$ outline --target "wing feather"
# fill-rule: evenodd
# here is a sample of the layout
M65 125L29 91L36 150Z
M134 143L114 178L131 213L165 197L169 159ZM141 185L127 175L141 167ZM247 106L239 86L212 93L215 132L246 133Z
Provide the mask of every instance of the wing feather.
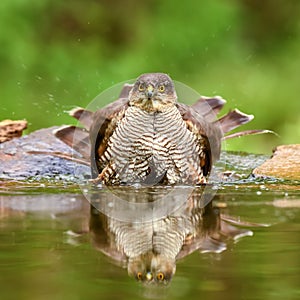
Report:
M89 134L85 129L74 126L63 126L54 131L53 134L59 139L79 153L87 160L91 159L90 158L90 151Z
M128 107L128 98L121 98L116 101L101 109L94 113L93 118L92 126L90 128L91 155L91 161L92 175L94 178L97 177L103 168L100 164L99 159L106 149L108 144L109 139L115 130L118 122L124 117L125 112Z
M222 132L220 128L214 124L208 121L200 114L191 107L181 103L178 103L177 106L180 112L182 117L185 122L188 129L196 135L199 142L205 154L205 159L201 159L201 166L205 175L207 175L211 168L213 163L219 158L221 148L221 144Z
M195 103L191 105L191 109L192 108L201 115L205 117L207 120L211 120L212 121L216 119L216 115L218 114L225 104L226 100L219 96L211 97L209 97L201 96Z

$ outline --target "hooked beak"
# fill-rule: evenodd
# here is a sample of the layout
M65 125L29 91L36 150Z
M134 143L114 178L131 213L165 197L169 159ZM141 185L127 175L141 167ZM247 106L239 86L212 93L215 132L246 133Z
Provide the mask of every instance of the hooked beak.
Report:
M153 96L154 92L154 87L152 85L148 85L145 92L147 98L149 99Z
M151 272L147 272L146 275L146 279L149 281L151 281L153 277L153 276Z

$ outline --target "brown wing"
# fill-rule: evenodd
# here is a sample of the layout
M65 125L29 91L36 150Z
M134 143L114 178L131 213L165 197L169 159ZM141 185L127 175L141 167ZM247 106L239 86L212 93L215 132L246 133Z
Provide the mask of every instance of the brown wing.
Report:
M85 109L80 107L75 107L75 108L70 111L69 110L69 115L73 117L79 121L84 127L85 129L89 131L93 123L94 117L94 112ZM133 86L132 84L124 84L120 93L118 100L108 105L99 111L105 115L110 115L114 110L116 106L121 105L125 100L125 103L129 95L129 93Z
M104 167L99 162L99 157L103 154L107 147L108 140L113 133L117 125L118 121L124 117L125 112L128 107L128 95L132 87L132 85L125 84L119 96L124 96L114 102L99 110L93 114L93 121L90 130L91 154L91 162L92 174L93 178L97 177Z
M208 97L202 96L190 107L192 108L201 115L207 119L207 120L212 121L216 120L216 116L220 111L222 109L226 102L226 100L219 96L212 97Z
M80 107L77 107L69 111L69 115L75 118L83 125L86 130L89 130L92 124L93 116L94 112L90 111Z
M253 115L248 115L242 112L237 109L233 109L235 110L230 111L225 115L219 119L218 120L223 132L226 133L238 127L251 121L254 117Z
M187 128L197 136L199 142L204 154L205 155L201 154L200 161L201 167L205 176L208 174L211 169L213 163L219 158L221 146L222 131L220 129L216 124L212 123L206 119L194 109L191 107L181 103L177 103L177 107L181 114L184 121L185 121Z
M56 137L72 148L79 153L88 161L90 160L90 151L89 134L85 129L74 126L63 126L53 132Z
M90 159L91 162L92 176L97 177L102 168L97 162L100 155L102 155L106 148L109 137L111 136L115 129L118 121L122 118L128 105L128 97L133 85L129 84L125 84L120 92L119 99L103 108L95 112L90 111L80 107L76 107L69 112L69 115L77 119L84 127L85 129L73 126L65 126L56 131L55 136L80 153L86 158Z
M200 139L202 136L202 143L204 143L205 155L207 158L203 170L205 171L210 170L212 164L219 158L221 147L221 140L251 134L259 134L269 132L265 130L258 130L244 131L228 135L224 138L224 134L240 126L249 122L253 119L253 115L248 115L239 111L240 110L235 109L229 112L221 118L217 119L216 116L221 110L226 102L223 98L216 96L211 98L202 96L197 102L190 106L179 104L177 106L183 118L187 125L188 129L192 131Z

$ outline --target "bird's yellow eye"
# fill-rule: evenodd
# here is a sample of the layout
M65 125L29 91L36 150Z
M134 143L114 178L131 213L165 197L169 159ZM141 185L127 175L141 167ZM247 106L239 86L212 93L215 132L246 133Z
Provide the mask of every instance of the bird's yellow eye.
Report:
M165 86L164 85L160 85L158 89L160 93L161 92L164 92L165 90Z
M142 274L143 273L139 272L137 274L137 279L140 280L142 279Z
M145 85L143 83L139 85L139 91L144 91L145 89Z
M157 279L161 281L164 279L164 274L161 272L160 271L157 275Z

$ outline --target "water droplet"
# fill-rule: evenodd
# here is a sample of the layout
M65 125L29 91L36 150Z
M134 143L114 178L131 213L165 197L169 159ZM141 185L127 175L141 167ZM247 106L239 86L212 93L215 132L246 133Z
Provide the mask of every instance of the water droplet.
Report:
M53 100L54 99L54 95L49 93L47 94L49 99L49 100Z

